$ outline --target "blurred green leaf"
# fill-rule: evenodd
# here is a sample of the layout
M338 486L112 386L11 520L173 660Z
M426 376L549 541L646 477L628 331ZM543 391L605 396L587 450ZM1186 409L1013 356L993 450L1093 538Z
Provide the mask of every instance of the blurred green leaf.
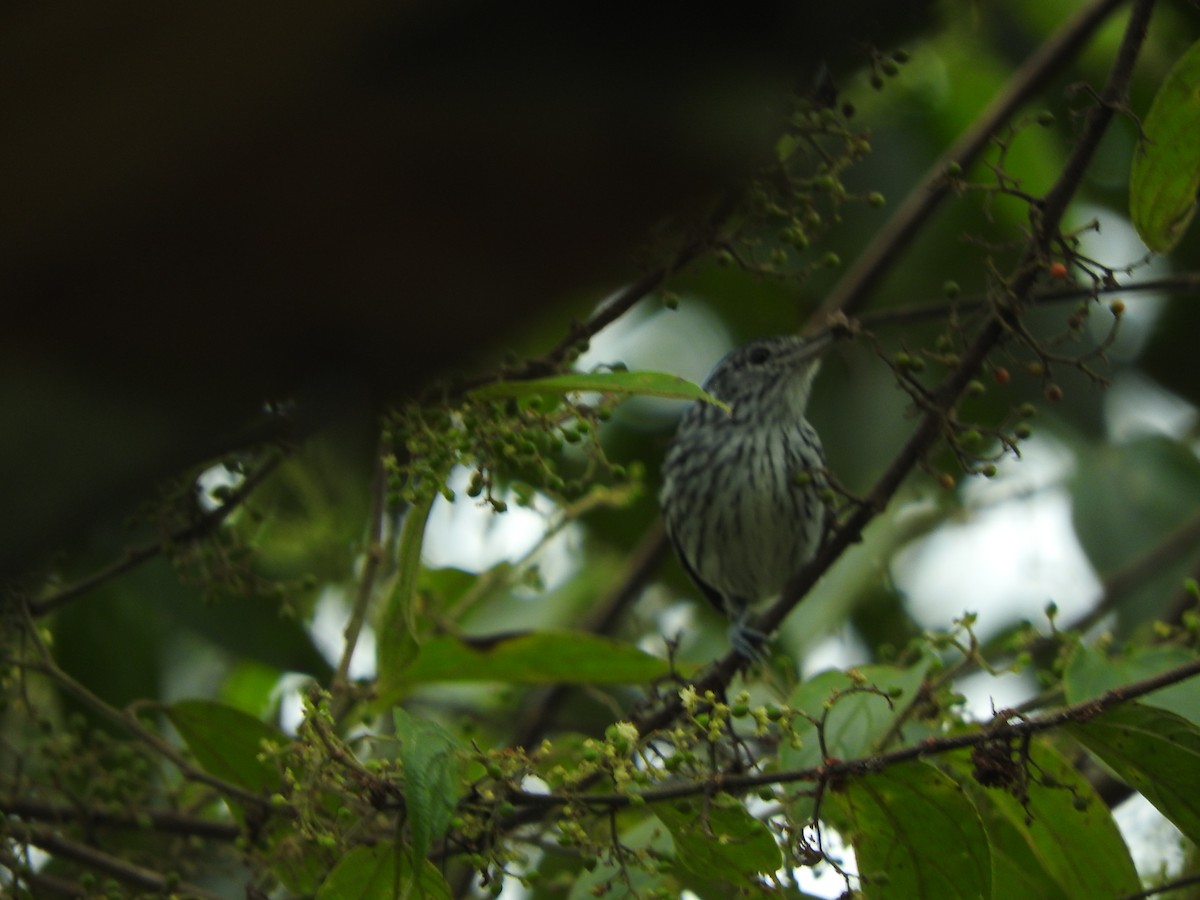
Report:
M1200 841L1200 729L1174 713L1132 702L1114 707L1084 723L1067 725L1068 732L1116 772L1118 776L1140 793L1194 842Z
M429 495L410 507L404 518L398 543L397 576L387 599L377 632L378 681L380 694L391 697L400 690L405 678L405 671L417 657L419 650L415 613L416 605L416 588L421 571L421 551L426 526L434 497Z
M706 401L728 411L728 406L710 395L693 382L673 374L648 371L615 371L613 372L573 373L521 381L496 382L472 391L471 396L484 400L546 395L558 395L583 391L659 397L673 399Z
M689 878L695 878L706 884L718 883L733 886L754 887L759 884L758 874L775 872L781 864L781 853L772 832L765 824L752 816L741 803L726 795L718 795L705 804L690 801L656 806L655 814L671 832L675 849L675 862Z
M1078 645L1072 653L1063 674L1063 684L1067 702L1074 704L1100 696L1110 690L1155 676L1195 660L1195 652L1187 648L1175 646L1132 647L1118 656L1109 657L1094 647ZM1193 678L1161 689L1140 699L1139 703L1171 711L1200 726L1200 679Z
M851 840L857 857L864 899L895 898L899 900L975 900L992 897L991 856L987 836L979 815L959 784L929 764L914 761L848 780L842 790L826 792L823 808L828 810L839 830Z
M277 668L251 660L243 660L235 665L223 681L220 692L221 701L257 718L264 718L278 706L278 698L275 694L282 674Z
M393 718L400 743L400 758L404 768L406 808L412 835L414 861L425 859L434 841L445 833L462 789L463 747L455 737L436 722L415 717L398 707L393 710Z
M361 541L362 524L367 515L367 493L358 487L370 480L363 463L365 456L351 434L321 434L306 442L257 488L247 509L237 511L229 521L255 549L257 565L269 576L293 577L312 575L320 582L336 582L342 580L351 567Z
M1071 482L1073 524L1084 551L1101 576L1112 575L1158 548L1167 537L1195 515L1200 506L1200 462L1188 444L1156 435L1122 444L1078 448L1076 470ZM1116 608L1124 626L1155 617L1197 551L1183 554L1172 564L1160 564L1138 581L1134 590L1127 593Z
M169 631L170 618L159 598L166 598L166 606L177 601L177 595L185 592L164 560L155 560L121 583L111 582L101 586L82 602L65 607L56 617L53 653L63 669L113 706L122 707L141 697L157 697L162 686L162 645Z
M440 871L428 860L421 860L414 879L413 868L406 856L389 842L374 845L353 847L335 866L316 893L315 900L397 900L408 897L430 900L450 900L450 889Z
M1048 742L1036 741L1032 744L1030 776L1024 786L1029 798L1024 804L1008 788L985 788L975 780L967 754L950 760L983 822L991 849L994 900L1014 900L1112 896L1134 894L1141 886L1132 858L1107 806L1072 764Z
M259 758L265 741L281 746L289 741L279 730L240 710L224 704L206 700L183 700L166 708L166 714L204 770L249 791L274 792L281 788L282 778L278 769Z
M1200 42L1192 45L1168 73L1141 124L1144 138L1135 154L1130 175L1130 211L1135 227L1148 248L1159 253L1170 252L1178 244L1195 213L1197 192L1200 187Z
M490 681L527 684L645 684L670 672L667 662L628 645L601 636L565 631L543 631L534 633L502 637L483 643L467 643L451 637L434 638L426 642L417 661L404 675L406 684L455 681Z

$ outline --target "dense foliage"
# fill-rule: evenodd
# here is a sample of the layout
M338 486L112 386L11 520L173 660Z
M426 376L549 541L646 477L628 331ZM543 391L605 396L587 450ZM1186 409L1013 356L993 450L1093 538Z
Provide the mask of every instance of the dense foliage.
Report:
M1093 1L953 9L937 33L864 53L857 74L824 81L773 110L772 153L738 189L645 240L642 274L577 322L549 312L501 362L428 380L420 396L292 438L285 427L179 473L121 521L107 520L5 584L1 879L13 896L356 897L430 896L713 897L851 892L866 897L1128 897L1193 882L1200 829L1200 465L1195 450L1196 369L1192 215L1200 176L1200 20L1194 6ZM706 402L694 382L659 370L703 369L699 347L803 327L839 336L817 383L811 413L827 448L836 521L818 555L758 620L774 636L769 660L750 666L727 650L724 627L670 557L656 511L657 467L680 400ZM1057 570L1067 552L1048 546L1012 592L1038 597L1034 614L986 582L1030 558L998 538L965 560L944 541L1003 510L1027 531L1047 497L1069 505L1072 523L1054 535L1090 564ZM1177 830L1180 852L1161 868L1134 867L1139 835L1118 829L1112 809L1140 794ZM918 568L950 578L957 607L933 626L919 605ZM840 635L839 667L819 671L810 658ZM295 405L270 405L268 420L288 423Z

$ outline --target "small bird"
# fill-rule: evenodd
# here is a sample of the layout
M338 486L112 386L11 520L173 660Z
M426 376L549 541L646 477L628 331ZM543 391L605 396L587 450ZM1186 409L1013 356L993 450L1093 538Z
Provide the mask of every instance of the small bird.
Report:
M829 331L809 339L788 335L757 340L729 353L716 366L703 385L706 391L729 406L729 411L699 400L686 410L665 457L660 501L667 533L686 571L711 603L730 617L730 644L744 658L760 659L767 636L749 626L750 605L779 593L818 550L828 527L829 511L822 498L828 485L819 435L804 415L822 352L833 342Z

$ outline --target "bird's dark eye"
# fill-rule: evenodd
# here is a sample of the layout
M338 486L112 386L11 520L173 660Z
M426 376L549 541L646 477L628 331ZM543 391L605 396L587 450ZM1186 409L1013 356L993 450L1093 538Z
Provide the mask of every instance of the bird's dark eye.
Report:
M749 353L749 361L755 365L760 365L766 362L770 357L770 351L764 347L756 347Z

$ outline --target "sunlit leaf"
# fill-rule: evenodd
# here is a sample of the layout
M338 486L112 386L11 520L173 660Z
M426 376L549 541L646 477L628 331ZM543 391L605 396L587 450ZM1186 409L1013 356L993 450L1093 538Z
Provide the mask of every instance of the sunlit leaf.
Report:
M1160 253L1170 252L1177 245L1195 214L1197 192L1200 187L1200 43L1196 43L1178 60L1162 83L1148 112L1141 121L1143 139L1134 158L1130 178L1130 210L1135 227L1148 248Z
M584 391L657 397L686 400L702 400L726 409L727 405L708 394L695 383L674 374L648 371L612 371L588 373L571 373L530 380L496 382L477 389L471 395L480 399L497 399L547 395L559 395Z
M256 717L264 716L273 708L277 706L277 698L275 694L281 675L278 669L253 660L243 660L234 667L226 677L221 687L221 699L226 703Z

